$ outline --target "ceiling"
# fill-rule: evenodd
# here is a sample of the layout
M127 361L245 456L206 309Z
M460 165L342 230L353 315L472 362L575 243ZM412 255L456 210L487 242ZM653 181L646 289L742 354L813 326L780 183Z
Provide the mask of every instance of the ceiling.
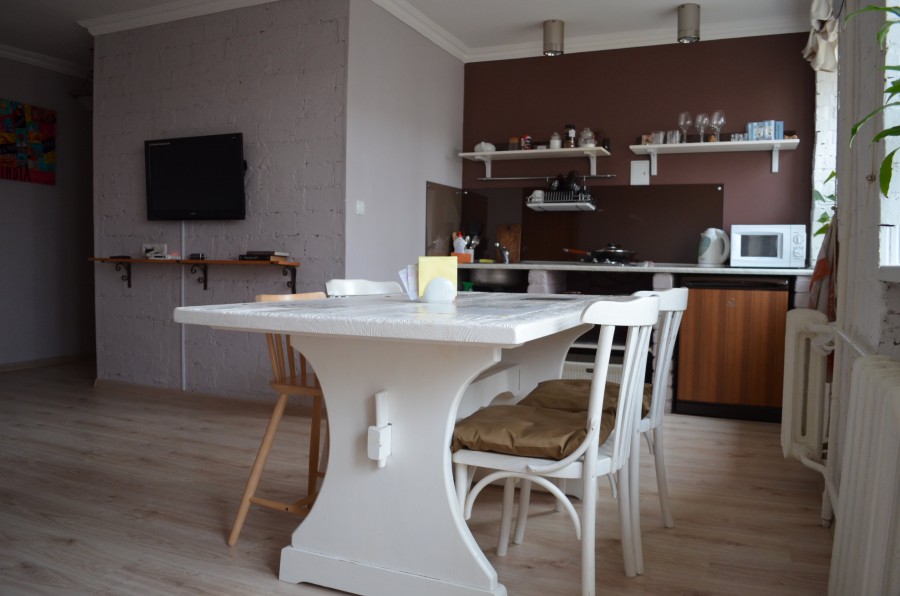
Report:
M548 18L565 20L565 48L568 53L671 43L675 43L677 0L372 0L464 62L515 58L540 55L542 39L541 23ZM178 0L162 3L157 0L27 0L4 3L0 31L0 57L10 58L73 75L85 76L91 67L92 36L269 2L274 0ZM706 40L809 31L810 0L701 0L701 40Z

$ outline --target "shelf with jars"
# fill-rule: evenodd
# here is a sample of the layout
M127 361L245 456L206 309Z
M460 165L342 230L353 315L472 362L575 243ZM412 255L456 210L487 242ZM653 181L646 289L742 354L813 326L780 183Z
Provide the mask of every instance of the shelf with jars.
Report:
M459 153L460 158L476 161L482 161L485 165L485 177L480 180L499 180L504 178L492 178L492 162L497 161L539 159L556 159L586 156L590 163L590 177L600 177L605 175L598 175L596 171L596 157L610 157L609 151L599 145L590 147L577 147L546 149L534 149L499 151L480 151Z
M705 153L738 152L772 152L772 172L776 174L779 170L779 152L795 150L799 143L799 139L784 139L782 140L728 141L712 142L702 142L663 144L649 144L631 145L629 150L638 155L649 155L651 162L651 175L657 175L657 156L664 154Z

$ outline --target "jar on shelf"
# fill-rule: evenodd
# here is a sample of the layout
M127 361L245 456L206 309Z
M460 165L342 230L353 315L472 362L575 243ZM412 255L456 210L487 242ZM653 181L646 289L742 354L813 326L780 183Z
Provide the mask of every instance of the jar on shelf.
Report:
M576 130L574 124L566 124L566 137L563 143L563 148L572 148L576 147Z
M562 147L562 140L558 132L553 132L550 138L549 145L549 149L558 149Z
M579 147L595 147L596 145L595 134L588 128L584 128L579 135L578 144Z

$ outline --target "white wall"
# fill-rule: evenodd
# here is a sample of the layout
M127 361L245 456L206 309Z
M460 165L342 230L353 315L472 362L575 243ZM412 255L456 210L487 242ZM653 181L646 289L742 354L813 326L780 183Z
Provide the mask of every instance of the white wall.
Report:
M457 155L461 149L463 113L464 65L369 0L351 0L347 94L346 277L397 280L397 271L424 253L426 181L458 187L461 181L461 161ZM356 215L356 201L365 202L365 215Z
M833 177L828 183L824 182L836 169L837 137L837 72L817 71L816 76L816 125L813 164L813 189L820 191L823 196L833 195L835 191L835 181ZM831 207L813 201L810 231L810 256L812 265L815 265L824 237L824 235L813 236L822 225L817 221L824 212L832 213Z
M0 368L92 355L94 350L92 266L88 260L91 250L91 114L69 95L69 90L82 88L84 82L80 79L16 61L0 58L0 98L57 110L57 152L56 185L47 185L0 179L0 305Z
M879 84L883 79L883 54L877 45L876 36L879 25L878 14L866 14L855 18L841 33L839 52L840 75L838 85L839 98L837 151L838 159L838 229L839 253L838 296L838 324L862 347L871 354L877 351L886 309L885 296L886 286L878 280L880 207L881 199L877 181L869 180L870 175L877 172L884 153L884 144L869 142L874 130L871 122L866 133L849 145L849 132L854 123L882 102ZM848 0L844 10L847 15L867 4L858 0Z
M247 250L286 250L300 262L297 292L323 290L325 280L342 275L344 242L344 155L348 1L333 0L286 0L100 36L95 39L95 255L139 254L143 243L164 243L183 254L205 252L208 259L233 259ZM289 293L280 269L210 264L206 291L188 267L134 263L130 289L110 264L95 265L98 378L215 393L269 398L267 359L262 336L174 324L173 309L180 305L251 302L258 293ZM143 140L241 131L248 168L246 176L247 216L245 221L151 222L146 219L143 156Z

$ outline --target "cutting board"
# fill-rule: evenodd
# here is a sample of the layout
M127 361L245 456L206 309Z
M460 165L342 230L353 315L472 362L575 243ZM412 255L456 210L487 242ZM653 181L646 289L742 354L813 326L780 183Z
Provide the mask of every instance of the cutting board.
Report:
M510 263L516 263L520 262L521 250L521 224L507 224L498 226L497 235L497 242L509 249L509 259ZM502 256L496 250L494 258L498 262L502 260Z

